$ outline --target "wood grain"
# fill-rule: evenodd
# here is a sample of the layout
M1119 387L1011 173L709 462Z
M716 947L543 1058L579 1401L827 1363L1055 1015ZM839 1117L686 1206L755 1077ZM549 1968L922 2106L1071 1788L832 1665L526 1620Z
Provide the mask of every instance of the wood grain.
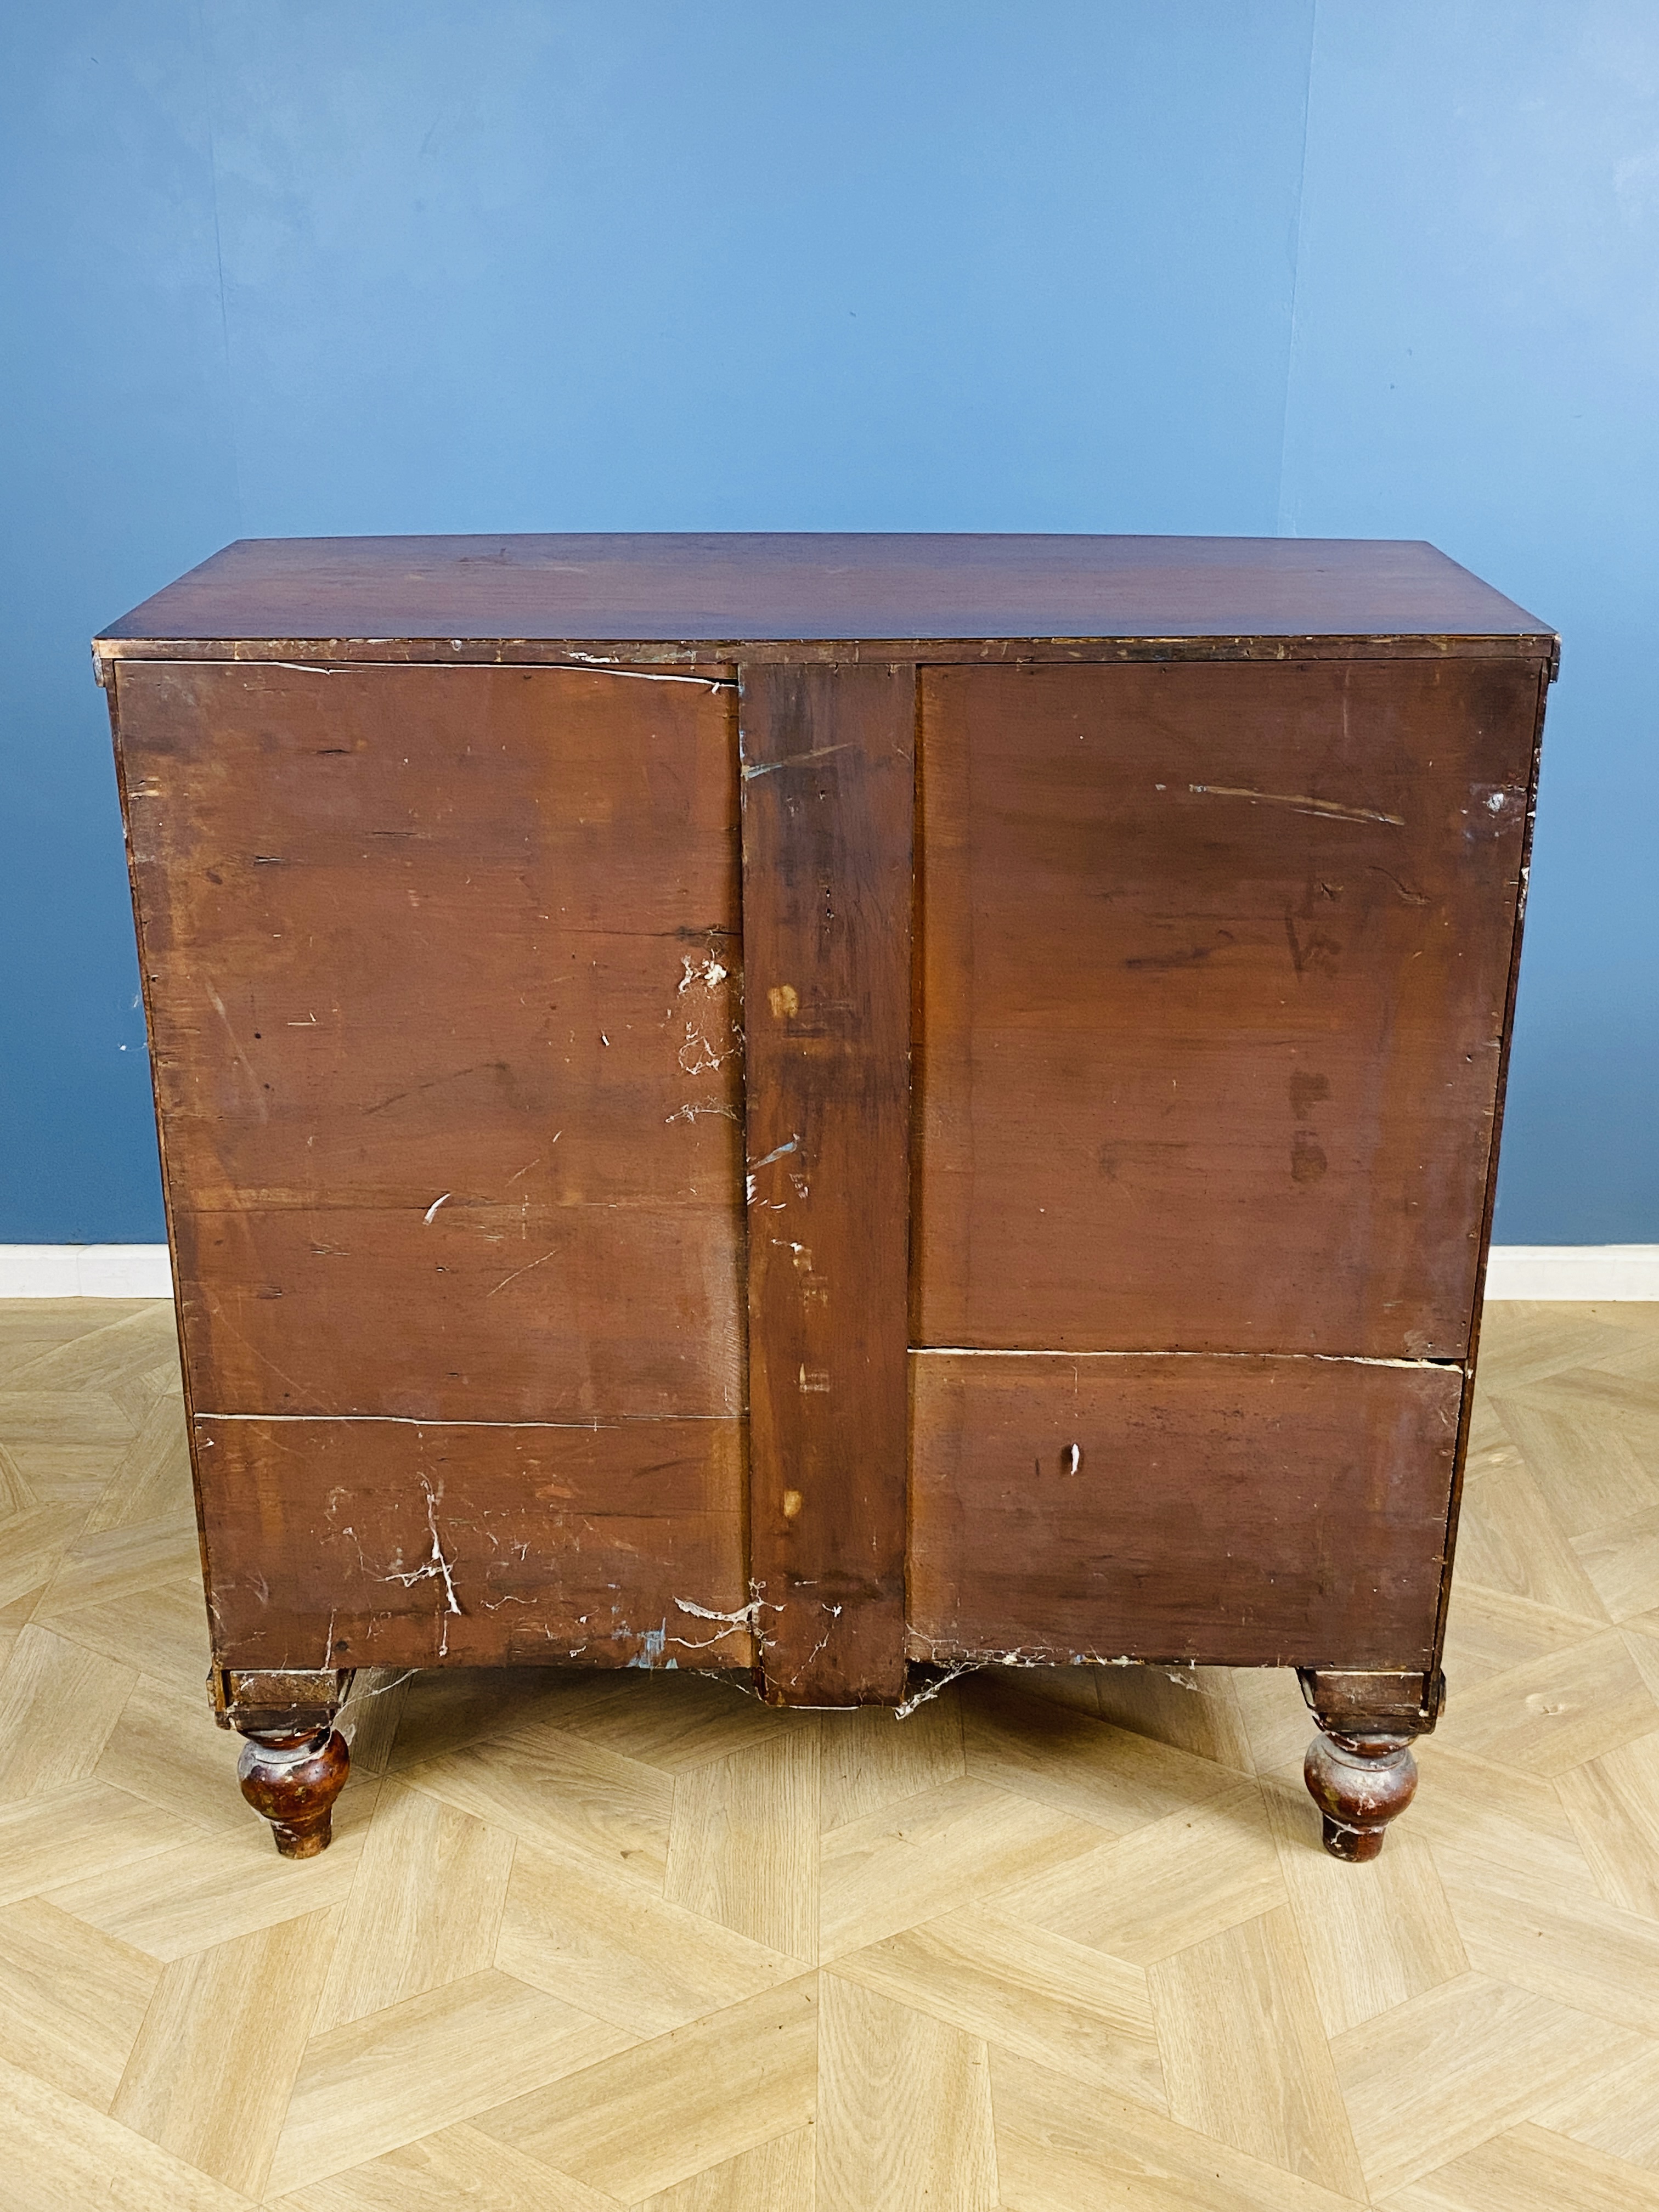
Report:
M1576 2212L1659 2212L1659 2175L1642 2175L1624 2160L1560 2136L1539 2125L1524 2124L1503 2132L1389 2199L1389 2212L1556 2212L1567 2204Z
M1260 1790L1254 1779L1113 1840L1040 1869L1028 1853L1029 1870L1006 1886L994 1899L999 1911L1142 1968L1283 1905L1285 1891Z
M545 1729L606 1747L668 1777L817 1724L810 1715L792 1715L780 1727L743 1678L728 1675L697 1675L673 1668L641 1679L563 1674L562 1702L510 1732L515 1739L533 1744Z
M1326 2033L1337 2034L1467 1972L1469 1966L1431 1856L1424 1840L1407 1827L1392 1837L1383 1855L1364 1869L1341 1863L1320 1850L1320 1815L1304 1787L1269 1782L1263 1788L1299 1940Z
M54 1577L35 1607L33 1620L42 1626L100 1602L167 1585L199 1565L199 1546L187 1497L181 1507L170 1498L168 1510L137 1524L85 1532L68 1547ZM179 1431L179 1407L173 1407L175 1434Z
M246 2212L247 2197L95 2109L0 2058L0 2152L9 2187L26 2212L58 2212L58 2207L106 2204L126 2212Z
M63 1911L167 1964L217 1948L305 1913L343 1903L350 1888L374 1801L374 1790L348 1787L336 1809L335 1839L325 1856L314 1862L284 1861L270 1848L268 1831L252 1812L236 1832L205 1834L182 1823L170 1824L154 1808L143 1808L151 1832L165 1843L155 1866L141 1875L149 1860L132 1857L87 1875L76 1875L67 1854L52 1878L36 1882Z
M1659 1730L1659 1701L1649 1689L1628 1646L1616 1631L1607 1631L1567 1650L1553 1651L1481 1685L1452 1705L1443 1726L1447 1748L1469 1752L1490 1764L1523 1765L1534 1776L1557 1775Z
M1435 1847L1443 1844L1479 1853L1496 1869L1519 1867L1571 1889L1595 1890L1595 1879L1555 1790L1542 1790L1524 1765L1512 1768L1456 1753L1433 1739L1419 1739L1413 1747L1422 1780L1402 1840Z
M1007 1355L921 1352L912 1356L911 1644L918 1656L1134 1657L1424 1669L1431 1664L1462 1374L1453 1367L1299 1358Z
M1539 2126L1567 2136L1614 2158L1649 2168L1659 2186L1659 2042L1650 2041L1621 2066L1615 2066L1537 2106L1534 2116Z
M995 2212L999 2197L988 2051L983 2041L879 1991L829 1973L823 1976L820 2031L826 2087L821 2100L817 2134L815 2212L866 2212L875 2203L898 2212L928 2212L948 2204L956 2212Z
M485 2132L629 2204L671 2187L688 2176L807 2124L815 2115L817 2086L817 1978L809 1975L586 2068L572 2077L500 2106L478 2123Z
M186 1822L116 1788L97 1782L86 1782L35 1800L0 1806L0 1906L62 1884L111 1881L124 1869L188 1842L198 1832Z
M1475 1971L1600 2020L1612 2039L1613 2022L1651 2038L1659 2036L1659 1921L1616 1905L1586 1889L1563 1889L1537 1870L1483 1865L1465 1847L1437 1848L1436 1859L1468 1956Z
M820 1877L821 1956L830 1960L1014 1884L1040 1884L1046 1875L1091 1855L1098 1832L1079 1821L968 1777L904 1799L837 1829L823 1838Z
M1470 1341L1540 694L1538 671L1498 662L1402 666L1358 659L1347 665L927 670L921 684L922 1023L918 1059L915 1341L928 1346L1047 1349L1255 1350L1461 1358Z
M514 1838L422 1793L392 1784L382 1791L353 1890L344 1910L313 2022L313 2032L325 2032L492 1965L514 1850Z
M750 1569L767 1697L804 1705L896 1704L903 1693L910 988L915 681L909 667L744 668L741 703L750 1377Z
M198 1421L204 1541L216 1613L216 1659L235 1668L588 1661L610 1666L672 1659L680 1667L742 1665L752 1648L744 1621L744 1438L737 1419L506 1425L248 1418Z
M1049 537L682 536L241 543L115 626L97 655L113 701L177 1273L216 1662L248 1669L524 1662L749 1667L776 1704L896 1703L908 1658L1105 1656L1408 1667L1433 1661L1419 1586L1448 1554L1455 1482L1434 1419L1364 1420L1342 1464L1309 1468L1295 1422L1233 1454L1224 1426L1128 1478L1133 1557L1102 1549L1103 1497L1088 1494L1077 1563L974 1556L981 1542L1049 1540L1046 1501L989 1499L968 1454L931 1471L943 1494L909 1524L913 1633L906 1637L907 1341L946 1351L1316 1352L1451 1365L1472 1351L1549 632L1425 545ZM46 1399L72 1376L131 1424L135 1489L63 1563L32 1626L70 1616L84 1650L165 1674L195 1641L159 1501L176 1497L144 1322L43 1338L25 1373ZM1624 1613L1648 1609L1649 1551L1602 1559L1601 1523L1569 1531ZM1153 1487L1182 1542L1155 1558Z
M1578 1621L1603 1621L1605 1615L1598 1594L1571 1542L1554 1517L1547 1497L1524 1466L1518 1463L1482 1472L1463 1485L1458 1519L1459 1554L1471 1583L1486 1593L1498 1592Z
M1349 2212L1353 2199L1188 2129L1127 2097L1098 2094L1080 2095L1076 2079L1011 2052L996 2050L991 2058L1000 2172L1006 2203L1021 2212L1095 2212L1103 2206L1133 2207L1133 2212Z
M270 2191L275 2196L364 2160L448 2124L481 2115L501 2100L597 2064L635 2041L629 2035L492 1969L441 1987L311 2039L296 2078L270 2173Z
M453 1748L447 1758L411 1769L407 1778L416 1785L487 1824L606 1873L623 1872L653 1891L659 1891L667 1862L672 1784L664 1777L604 1745L584 1743L550 1734L539 1742L504 1740Z
M1523 2116L1531 2105L1628 2057L1635 2042L1605 2022L1476 1972L1449 1982L1334 2039L1331 2051L1372 2197L1382 2198L1468 2150L1501 2127ZM1411 2096L1401 2095L1403 2080L1413 2084Z
M1346 2196L1364 2199L1365 2191L1310 1978L1289 1910L1281 1908L1224 1930L1152 1966L1148 1978L1171 2115L1183 2124Z
M616 2024L653 2038L800 1976L801 1963L751 1941L703 1914L659 1897L635 1877L605 1874L594 1864L568 1854L561 1856L519 1842L495 1958L504 1971Z
M235 2212L251 2201L190 2160L223 2154L214 2089L266 2141L295 2011L292 1972L314 1914L336 1930L328 1982L376 1998L375 2010L307 2037L300 2089L290 2212L807 2212L814 2097L855 2122L868 2212L902 2212L935 2156L949 2175L958 2148L925 2123L988 2052L999 2204L1024 2212L1340 2212L1352 2203L1280 2158L1338 2171L1351 2114L1382 2203L1410 2212L1646 2207L1659 2183L1659 1917L1648 1885L1658 1734L1659 1634L1573 1616L1474 1582L1447 1653L1453 1712L1475 1700L1480 1752L1424 1742L1419 1799L1374 1868L1328 1861L1297 1769L1310 1723L1287 1672L1004 1668L948 1685L902 1723L874 1708L820 1716L765 1706L717 1676L499 1667L357 1678L360 1729L336 1848L309 1866L279 1861L228 1780L236 1747L204 1709L200 1655L163 1645L88 1780L55 1782L1 1810L0 2194L20 2211ZM1481 1371L1571 1420L1534 1425L1505 1476L1541 1463L1528 1500L1486 1471L1487 1563L1503 1581L1553 1507L1553 1462L1570 1449L1581 1462L1559 1503L1576 1525L1598 1495L1614 1518L1583 1532L1611 1549L1631 1518L1588 1462L1604 1445L1614 1475L1645 1448L1659 1368L1659 1309L1543 1310L1499 1306L1486 1319ZM0 1431L24 1482L135 1540L127 1552L90 1552L93 1602L54 1619L54 1638L96 1612L102 1638L146 1602L177 1498L106 1444L112 1388L123 1391L127 1432L167 1449L142 1395L167 1386L87 1341L85 1407L62 1366L50 1394L0 1389ZM821 1894L832 1979L885 2001L822 2041L768 1993L811 1990L801 1964L720 1924L746 1893L723 1870L686 1905L661 1895L670 1861L724 1870L738 1852L807 1874L811 1821L799 1796L703 1785L707 1770L792 1762L819 1739ZM1182 2116L1165 2109L1155 2032L1203 2045L1209 2008L1243 2025ZM105 2112L163 1982L143 2042L144 2109L176 2108L188 2160ZM6 1706L69 1736L63 1771L81 1772L105 1727L96 1698ZM1243 2151L1214 2133L1244 2081L1273 2154ZM482 1844L477 1823L514 1842L514 1869L490 1963L474 1968L500 1903L501 1844ZM1309 2094L1318 2033L1328 2040L1344 2106ZM0 1312L0 1369L22 1366ZM24 1306L19 1342L51 1349Z
M469 2212L619 2212L616 2201L519 2154L463 2121L325 2179L286 2194L278 2201L282 2212L453 2212L459 2203Z
M0 1683L0 1805L50 1793L87 1778L97 1764L139 1679L135 1673L32 1623L22 1629Z
M777 2136L647 2199L638 2212L814 2212L814 2129L806 2126Z
M1479 640L1485 653L1522 646L1535 657L1554 643L1547 627L1422 542L1016 534L798 533L584 534L244 540L228 547L105 631L100 653L128 657L149 641L183 659L191 645L235 641L245 655L305 640L338 655L356 642L375 659L455 657L515 640L525 648L654 640L684 659L722 640L799 660L813 641L1145 641L1164 655L1184 638L1239 655L1256 639L1338 637L1346 647L1443 653L1455 640Z
M168 1964L146 2017L112 2106L112 2117L234 2189L256 2198L262 2193L330 1957L335 1916L324 1911L285 1921Z
M1122 1834L1179 1810L1189 1811L1212 1797L1230 1794L1240 1778L1205 1759L1184 1754L1168 1742L1103 1723L1099 1717L1047 1698L1036 1699L1023 1692L1030 1675L1023 1668L1011 1677L989 1669L963 1683L959 1697L967 1770L971 1776L1089 1823L1109 1835Z
M937 1698L920 1706L903 1719L878 1708L856 1709L820 1717L820 1822L825 1833L907 1797L958 1779L965 1771L961 1717L954 1700Z
M665 1897L758 1944L812 1966L817 1963L819 1809L819 1747L817 1732L810 1728L699 1767L676 1780L675 1822L665 1879Z
M186 1358L196 1411L504 1419L737 1413L742 1403L737 1059L732 1036L738 885L735 734L730 690L567 670L336 672L180 666L135 669L119 693L118 740Z
M100 2111L109 2109L161 1972L156 1961L88 1926L37 1896L0 1911L0 2057Z
M987 1909L970 1907L922 1924L837 1961L836 1975L883 1993L974 2036L1161 2109L1166 2097L1145 1972L1099 1952Z
M178 1374L169 1363L167 1386L157 1393L144 1415L144 1425L118 1467L119 1483L111 1479L87 1519L86 1535L189 1515L191 1504L191 1485L187 1440L180 1417L181 1407Z
M1656 1731L1571 1770L1561 1777L1559 1787L1564 1808L1604 1896L1612 1903L1659 1919L1659 1733Z
M1231 1672L1221 1668L1101 1669L1095 1676L1100 1715L1109 1722L1245 1773L1252 1771L1252 1759L1239 1698Z

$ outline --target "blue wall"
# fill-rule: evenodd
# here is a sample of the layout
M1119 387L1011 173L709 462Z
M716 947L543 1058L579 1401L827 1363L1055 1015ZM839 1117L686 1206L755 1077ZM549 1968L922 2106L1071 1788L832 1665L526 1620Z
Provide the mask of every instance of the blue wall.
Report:
M246 534L559 528L1013 528L1429 536L1566 633L1565 674L1553 699L1498 1227L1508 1242L1659 1239L1659 915L1653 848L1659 595L1659 9L1643 0L0 0L0 180L7 343L0 352L0 499L7 526L0 825L0 1241L159 1238L161 1219L107 732L85 647L94 629L228 539Z

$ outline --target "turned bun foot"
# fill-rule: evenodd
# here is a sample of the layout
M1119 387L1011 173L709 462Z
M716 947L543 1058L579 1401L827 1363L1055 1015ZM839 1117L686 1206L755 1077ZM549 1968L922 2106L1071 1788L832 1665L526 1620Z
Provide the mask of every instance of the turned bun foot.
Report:
M1309 1747L1304 1767L1305 1783L1322 1816L1322 1841L1327 1852L1350 1863L1376 1859L1382 1849L1388 1825L1412 1802L1419 1778L1409 1738L1395 1735L1346 1735L1322 1732Z
M1324 1849L1347 1863L1370 1861L1380 1853L1387 1826L1411 1803L1419 1778L1410 1744L1416 1736L1431 1731L1443 1706L1446 1686L1437 1668L1427 1672L1299 1668L1303 1694L1322 1731L1307 1753L1304 1771L1307 1786L1322 1816Z
M307 1858L323 1852L331 1840L332 1806L349 1771L349 1753L343 1737L327 1725L309 1734L258 1734L247 1736L238 1762L238 1775L244 1799L271 1824L277 1850L287 1858Z

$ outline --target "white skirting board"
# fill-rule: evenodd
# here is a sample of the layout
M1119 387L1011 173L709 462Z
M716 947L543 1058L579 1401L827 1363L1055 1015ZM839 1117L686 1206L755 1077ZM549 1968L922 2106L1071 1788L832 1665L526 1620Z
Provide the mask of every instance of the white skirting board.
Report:
M1487 1300L1659 1301L1659 1244L1494 1246L1490 1255ZM0 1245L0 1298L89 1297L171 1297L173 1287L166 1245Z
M173 1285L167 1244L0 1244L0 1299L33 1297L172 1297Z
M1490 1254L1486 1287L1487 1301L1659 1301L1659 1243L1585 1246L1551 1245L1493 1245Z

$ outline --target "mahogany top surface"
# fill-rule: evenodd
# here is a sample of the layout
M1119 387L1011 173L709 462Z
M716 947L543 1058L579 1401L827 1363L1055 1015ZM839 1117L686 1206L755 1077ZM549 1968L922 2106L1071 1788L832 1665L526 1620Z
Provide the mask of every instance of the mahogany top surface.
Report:
M433 641L439 656L479 644L813 642L999 641L1489 638L1512 653L1519 641L1553 642L1550 628L1425 542L1018 534L662 533L254 539L236 541L113 623L97 641L100 652L149 656L163 642L195 649L213 642Z

